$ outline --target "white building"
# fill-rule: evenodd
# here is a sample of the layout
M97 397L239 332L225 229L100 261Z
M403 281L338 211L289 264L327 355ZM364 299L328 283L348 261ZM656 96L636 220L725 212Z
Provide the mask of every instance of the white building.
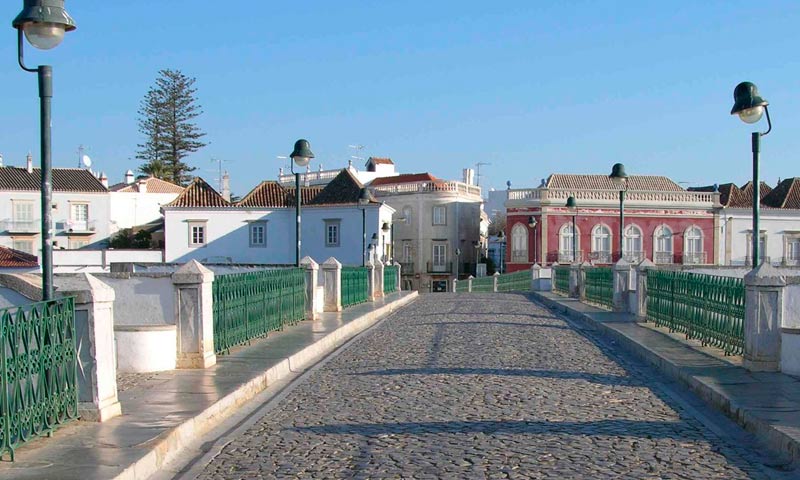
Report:
M800 178L789 178L780 182L774 189L764 183L760 184L760 256L775 265L792 266L800 266ZM720 216L720 241L722 254L721 265L752 265L752 204L753 192L752 183L748 182L740 188L731 183L723 184L716 187L702 187L693 190L708 191L719 190L722 209Z
M226 200L202 179L198 178L172 202L162 207L165 221L165 262L183 262L193 259L208 262L274 264L293 264L295 260L295 188L288 188L275 181L263 181L240 201L232 203ZM363 261L362 250L362 231L366 231L367 242L376 236L378 251L384 251L385 236L381 234L383 225L390 223L394 209L373 199L364 208L358 205L358 196L364 185L346 168L324 186L302 187L302 244L301 257L310 256L320 263L333 256L344 265L361 265Z
M133 171L127 170L124 181L109 187L110 207L111 212L109 230L111 234L123 229L136 227L158 221L162 218L161 207L171 202L183 192L184 188L166 181L154 177L134 178Z
M73 168L54 168L52 172L53 178L52 216L54 231L54 249L74 249L104 245L109 235L108 223L109 215L109 197L107 189L89 170ZM38 256L41 249L41 210L40 169L32 167L32 160L29 155L26 168L10 167L0 167L0 218L2 222L0 229L0 245Z
M390 158L370 157L365 164L365 170L359 170L352 165L352 160L346 169L363 184L367 184L376 178L398 176L394 163ZM301 173L301 184L306 186L325 185L339 175L342 169L323 170L321 164L318 171L312 171L310 166L307 168L305 173ZM282 185L288 187L293 187L296 181L294 174L286 173L280 168L278 182Z

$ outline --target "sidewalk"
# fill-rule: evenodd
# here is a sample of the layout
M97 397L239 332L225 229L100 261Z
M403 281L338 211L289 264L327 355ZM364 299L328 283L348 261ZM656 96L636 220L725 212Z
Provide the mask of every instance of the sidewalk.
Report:
M750 373L741 366L741 357L725 357L720 350L701 346L699 342L683 340L684 335L670 334L667 329L658 328L652 323L636 323L634 315L612 312L549 292L533 292L533 297L551 309L586 323L612 339L624 348L657 367L667 376L686 386L705 401L731 418L779 453L787 456L796 462L800 459L800 379L780 373Z
M319 320L303 322L217 358L217 365L206 370L176 370L149 375L123 376L134 381L123 383L119 397L124 415L103 423L75 422L57 430L52 437L33 440L16 451L17 462L0 461L0 478L78 480L107 479L143 479L153 474L195 437L211 429L268 386L291 373L305 368L357 334L398 308L416 299L418 292L398 292L376 301L355 306L338 313L324 313Z

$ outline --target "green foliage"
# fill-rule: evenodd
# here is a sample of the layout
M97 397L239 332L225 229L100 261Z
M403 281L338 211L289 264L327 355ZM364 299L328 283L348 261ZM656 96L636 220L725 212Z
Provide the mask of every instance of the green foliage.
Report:
M139 230L133 237L131 243L131 247L134 249L147 249L151 248L152 242L152 236L150 232L145 230Z
M483 256L482 257L481 262L486 264L487 274L488 275L492 275L497 271L497 267L493 259L489 257Z
M202 113L201 105L197 104L195 83L196 79L188 77L178 70L165 69L160 71L154 86L151 86L141 102L139 110L139 131L145 138L143 143L138 145L137 158L144 161L139 170L146 174L181 185L187 185L190 179L189 173L196 169L183 161L188 155L208 145L201 140L205 135L193 121Z
M135 235L129 227L121 230L114 235L109 242L109 248L118 249L150 249L152 245L152 236L150 232L144 230L140 230Z

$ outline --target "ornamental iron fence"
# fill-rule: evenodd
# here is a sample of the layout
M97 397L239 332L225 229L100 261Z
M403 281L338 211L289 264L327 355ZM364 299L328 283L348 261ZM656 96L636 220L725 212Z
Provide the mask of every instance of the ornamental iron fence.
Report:
M398 266L384 266L383 291L386 294L395 292L397 289Z
M552 270L553 270L553 292L565 295L569 295L569 281L570 267L566 266L554 266Z
M59 426L78 418L78 405L77 358L74 299L70 297L0 310L0 459L8 452L13 462L15 449L33 438L51 434Z
M366 302L369 295L369 282L368 278L369 272L366 267L357 267L343 266L341 270L341 304L343 308Z
M722 349L726 355L741 355L744 349L745 288L742 279L738 278L659 270L650 270L647 275L647 317L658 326L668 327L671 332L685 333L687 339L698 339L704 346L709 345Z
M497 292L527 291L531 290L531 272L526 270L505 274L497 275Z
M213 324L214 346L216 354L228 353L231 347L248 343L253 339L265 336L270 332L280 330L286 325L295 324L305 318L305 309L306 295L304 270L299 268L271 270L221 275L216 276L213 283Z
M485 276L485 277L472 278L472 292L494 292L494 281L492 276Z
M585 291L587 301L595 303L609 308L613 308L613 270L609 267L594 267L585 269Z

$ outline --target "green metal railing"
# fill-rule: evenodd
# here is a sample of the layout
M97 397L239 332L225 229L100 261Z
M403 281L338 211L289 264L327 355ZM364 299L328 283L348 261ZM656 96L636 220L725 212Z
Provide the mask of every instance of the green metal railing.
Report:
M290 269L270 270L216 276L213 283L213 328L215 353L220 354L229 352L231 347L244 344L255 338L266 336L269 332L282 329L285 325L293 324L305 318L305 304L306 300L305 275L303 269L291 268Z
M585 269L585 289L586 299L591 302L611 308L613 308L613 273L611 267L595 267Z
M659 326L667 327L670 331L684 333L688 339L699 339L703 345L710 345L724 350L726 355L741 355L744 349L744 339L745 289L742 279L671 271L651 270L647 272L647 317Z
M51 434L55 428L78 417L77 354L76 346L74 298L63 298L56 300L0 310L0 459L8 452L13 462L16 447L36 437Z
M365 267L342 267L341 274L341 304L343 308L366 302L368 299L368 269Z
M553 274L553 291L560 294L569 295L569 277L570 267L566 266L555 266L552 268Z
M502 274L497 277L497 291L500 292L527 291L531 291L531 274L530 270L523 270L517 272Z
M456 292L467 292L468 290L468 281L467 279L458 280L456 284Z
M494 284L492 276L486 276L484 277L477 277L472 280L472 292L494 292Z
M383 291L385 294L390 293L397 291L398 266L384 266Z

